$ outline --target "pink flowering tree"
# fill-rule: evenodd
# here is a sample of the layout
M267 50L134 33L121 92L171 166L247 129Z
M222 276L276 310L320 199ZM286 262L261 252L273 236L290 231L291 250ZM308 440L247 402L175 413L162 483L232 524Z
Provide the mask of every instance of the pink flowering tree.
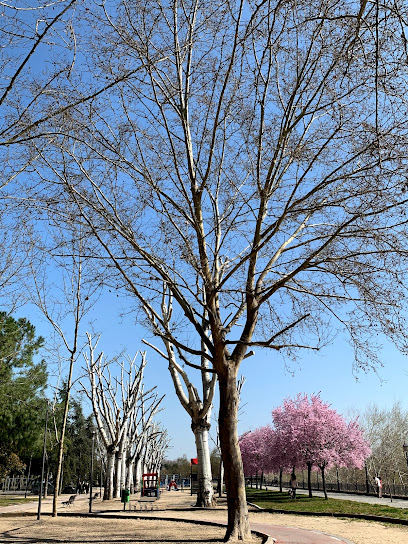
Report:
M307 465L309 496L312 497L311 482L311 471L313 466L321 468L323 488L326 499L325 470L331 466L344 466L361 468L365 460L370 454L370 448L356 420L349 423L328 404L322 401L319 395L309 396L300 394L294 399L286 398L283 405L272 412L273 421L276 431L286 437L288 448L288 463L294 466Z
M260 473L276 472L280 472L280 486L282 491L282 471L292 469L293 465L288 464L288 459L292 459L288 454L288 445L283 436L269 425L256 429L257 430L242 435L239 441L243 463L245 475L251 475ZM261 477L261 487L262 485L262 475Z
M244 474L249 475L257 474L261 471L261 486L262 488L263 473L269 469L270 458L271 438L272 430L270 426L265 426L257 429L242 436L239 441L244 470Z

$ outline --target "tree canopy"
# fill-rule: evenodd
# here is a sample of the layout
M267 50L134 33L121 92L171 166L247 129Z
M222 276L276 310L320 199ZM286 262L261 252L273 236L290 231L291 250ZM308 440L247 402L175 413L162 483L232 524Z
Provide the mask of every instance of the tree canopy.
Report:
M35 362L35 357L44 343L44 338L35 336L35 328L29 321L24 318L15 319L4 312L0 312L0 443L5 449L20 455L30 455L37 439L39 430L42 426L42 422L44 414L44 391L47 384L47 373L45 360Z

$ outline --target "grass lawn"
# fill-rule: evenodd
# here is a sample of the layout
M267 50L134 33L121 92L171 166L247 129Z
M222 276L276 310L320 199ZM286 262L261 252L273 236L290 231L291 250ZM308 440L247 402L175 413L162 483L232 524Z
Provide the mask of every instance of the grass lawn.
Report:
M298 511L316 513L332 513L359 514L381 516L402 519L408 519L408 509L394 508L388 505L380 505L337 499L330 499L326 500L321 497L314 497L310 498L306 495L298 494L296 500L291 499L286 492L281 493L277 491L266 491L247 488L247 500L263 508L290 511L294 512Z
M0 507L6 506L23 503L30 502L31 502L36 499L35 498L35 497L30 498L26 498L17 496L13 496L3 497L0 496Z

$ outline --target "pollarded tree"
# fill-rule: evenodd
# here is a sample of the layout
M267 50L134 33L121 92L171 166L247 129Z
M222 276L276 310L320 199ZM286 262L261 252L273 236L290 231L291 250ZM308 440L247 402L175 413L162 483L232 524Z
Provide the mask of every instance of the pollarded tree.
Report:
M272 415L275 428L287 438L292 456L308 468L308 478L309 496L312 496L310 477L312 467L316 466L320 468L322 474L323 490L327 500L327 495L325 483L325 469L331 466L354 466L358 468L362 467L371 450L356 420L347 423L341 415L321 400L319 395L309 396L300 394L294 399L287 398L281 407L273 410Z
M130 420L136 409L142 390L144 369L146 365L146 357L145 352L141 353L141 364L136 367L136 356L132 359L128 357L126 362L118 364L119 377L112 376L109 364L113 361L105 361L103 351L95 358L95 351L99 338L93 343L91 335L87 334L88 340L89 355L84 353L88 378L90 383L89 387L81 383L87 396L92 404L93 412L98 430L107 451L107 470L105 492L104 498L110 500L120 496L121 471L123 467L122 461L124 453L123 441L128 432ZM121 455L116 463L116 485L114 489L115 461L118 451ZM146 392L146 396L152 391Z
M146 446L144 454L144 471L150 473L159 472L163 462L165 453L169 447L170 441L167 431L161 428L160 424L154 423L151 428L147 436Z
M147 303L159 309L163 281L174 296L175 312L165 338L199 364L204 356L217 374L220 392L220 435L229 511L226 538L250 539L250 532L236 425L238 404L236 379L242 360L254 346L293 354L300 348L320 349L331 327L346 330L355 349L356 365L368 368L378 363L377 329L406 350L406 304L407 240L406 195L408 122L406 115L406 40L404 31L408 7L399 0L391 5L347 0L337 4L329 0L288 2L264 1L257 4L225 1L180 3L175 0L119 0L78 9L77 44L80 54L64 93L59 85L57 97L86 96L103 81L107 81L106 93L40 125L19 134L39 158L35 165L44 188L45 208L62 222L72 220L66 211L74 203L88 232L100 242L101 254L118 274L118 280L143 306Z
M160 404L164 397L159 398L157 393L147 400L142 391L137 405L130 418L126 439L128 444L126 455L126 486L122 486L132 491L139 492L142 473L142 462L149 439L152 435L159 434L151 429L157 426L153 418L158 413Z

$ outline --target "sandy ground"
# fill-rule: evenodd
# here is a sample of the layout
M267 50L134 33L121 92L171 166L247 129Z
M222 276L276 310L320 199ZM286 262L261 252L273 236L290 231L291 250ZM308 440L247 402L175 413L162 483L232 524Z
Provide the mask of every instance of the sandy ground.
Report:
M221 544L225 532L223 528L210 527L206 526L203 531L201 526L197 527L187 523L177 522L160 522L156 520L138 520L86 519L78 517L70 518L62 517L58 518L42 517L41 521L21 517L15 518L0 519L0 543L19 544L50 543L55 544L102 544L106 543L123 544L135 543L140 544L154 543L171 544L187 543L202 544Z
M158 517L183 518L191 520L203 520L226 521L226 506L225 499L218 500L217 508L212 510L190 509L195 500L188 493L171 491L163 493L159 501L155 502L151 511L152 503L140 505L137 501L137 497L131 497L130 509L123 513L123 506L118 500L110 501L95 501L93 507L94 513L114 513L124 517L135 514L152 519L142 520L128 519L124 524L122 519L86 519L79 517L67 517L51 518L43 515L39 524L34 517L0 518L0 543L17 544L34 544L41 543L64 544L69 543L82 544L105 543L122 544L159 542L165 544L179 544L191 542L197 544L221 544L225 530L221 528L177 522L167 522L153 519ZM315 530L347 539L356 544L408 544L408 527L389 525L382 523L322 517L307 517L291 515L263 513L250 509L250 521L254 523L264 523ZM81 495L70 508L61 507L59 511L74 514L88 511L88 501ZM261 539L255 538L253 544L260 544ZM50 505L44 504L44 512ZM35 511L35 507L31 506L31 513ZM28 506L22 510L30 511Z

